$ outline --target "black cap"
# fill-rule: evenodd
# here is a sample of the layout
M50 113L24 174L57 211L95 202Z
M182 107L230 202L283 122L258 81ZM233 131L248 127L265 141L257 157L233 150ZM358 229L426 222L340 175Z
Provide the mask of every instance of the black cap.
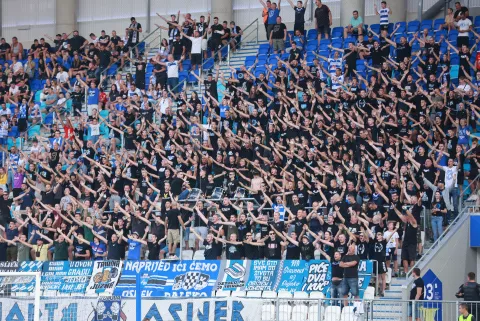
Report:
M373 33L371 32L369 32L368 35L368 37L373 37Z
M136 20L135 17L131 17L130 21L131 20L132 21Z

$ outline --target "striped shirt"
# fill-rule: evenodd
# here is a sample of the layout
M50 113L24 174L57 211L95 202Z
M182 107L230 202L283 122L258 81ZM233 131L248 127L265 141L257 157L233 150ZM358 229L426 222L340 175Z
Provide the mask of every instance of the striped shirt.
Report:
M380 18L380 25L388 25L389 23L389 15L390 9L388 8L382 8L377 12L379 12Z

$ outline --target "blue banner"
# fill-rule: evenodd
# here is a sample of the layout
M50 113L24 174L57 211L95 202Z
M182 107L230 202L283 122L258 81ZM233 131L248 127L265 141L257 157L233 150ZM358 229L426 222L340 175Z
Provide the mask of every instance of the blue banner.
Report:
M216 287L217 290L232 291L244 291L247 282L249 277L250 271L250 266L253 261L247 260L228 260L223 262L221 270L219 272Z
M92 321L126 321L127 318L123 310L123 306L121 301L121 297L100 297L95 308L94 306L94 317Z
M55 290L64 293L84 293L90 279L93 268L93 261L55 261L53 262L44 262L42 270L42 289L47 290Z
M128 297L136 297L136 283L138 274L141 279L141 297L169 297L202 296L206 297L211 295L217 281L218 273L222 265L222 261L198 261L184 260L179 262L163 261L125 261L124 267L119 281L114 291L114 295Z
M26 277L20 276L16 277L15 281L11 288L12 292L32 292L35 287L35 277ZM18 272L37 272L42 271L42 266L44 262L40 261L29 261L27 262L22 262L18 269Z
M283 265L284 261L276 260L256 260L251 263L250 267L250 271L245 288L249 291L274 291L277 285L277 280L281 275L279 265Z

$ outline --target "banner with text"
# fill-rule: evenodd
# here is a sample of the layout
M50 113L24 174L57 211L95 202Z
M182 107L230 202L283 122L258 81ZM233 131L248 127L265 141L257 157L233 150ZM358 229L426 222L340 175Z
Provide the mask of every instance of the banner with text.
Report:
M86 290L87 295L101 294L108 295L113 295L114 290L117 283L120 277L122 265L122 261L93 261L93 269L89 283Z
M206 321L211 320L236 321L259 320L262 313L262 300L242 298L217 298L207 299L199 298L181 299L178 298L174 299L143 299L141 302L141 316L140 320L160 321L165 320L178 321L191 320ZM127 320L136 320L135 300L125 302L123 309Z
M62 293L85 293L86 288L92 274L93 266L94 261L53 261L43 263L41 285L42 289L47 290L58 291Z
M176 297L191 296L210 296L215 286L218 276L218 272L222 265L222 261L198 261L184 260L179 262L163 261L126 261L118 284L114 291L114 295L126 297L136 297L136 292L137 276L140 277L142 297L157 297L172 296Z

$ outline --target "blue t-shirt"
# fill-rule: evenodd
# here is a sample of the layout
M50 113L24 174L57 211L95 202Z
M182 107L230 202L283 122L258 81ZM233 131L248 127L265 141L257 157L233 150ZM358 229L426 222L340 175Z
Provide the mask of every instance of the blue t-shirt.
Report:
M90 105L97 105L99 101L99 89L97 88L89 88L88 91L88 97L87 104Z
M128 260L140 260L140 257L141 243L135 240L131 239L129 239L128 242Z
M100 255L104 254L106 251L106 245L102 243L96 244L94 242L90 242L90 245L92 249L94 255ZM101 256L96 257L94 256L94 260L102 260L105 258Z
M468 125L464 127L460 126L459 125L458 134L458 140L457 144L462 145L468 145L469 143L469 136L467 135L467 131L471 132L472 128Z
M226 111L228 111L230 109L228 105L221 105L219 106L220 112L220 116L222 119L226 118Z
M279 15L280 10L278 8L276 9L268 9L268 18L267 23L270 24L276 24L276 20Z

